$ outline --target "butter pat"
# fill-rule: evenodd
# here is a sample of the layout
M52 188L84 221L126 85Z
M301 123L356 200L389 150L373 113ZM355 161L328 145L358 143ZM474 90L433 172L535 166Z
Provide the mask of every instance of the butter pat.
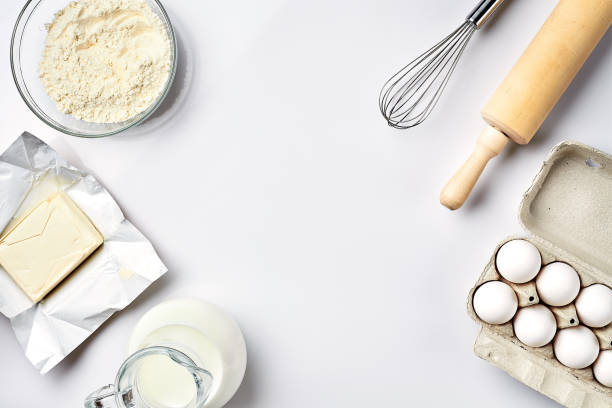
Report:
M103 243L103 237L89 219L65 193L58 192L39 204L25 215L0 238L0 264L33 302L38 302L76 268Z

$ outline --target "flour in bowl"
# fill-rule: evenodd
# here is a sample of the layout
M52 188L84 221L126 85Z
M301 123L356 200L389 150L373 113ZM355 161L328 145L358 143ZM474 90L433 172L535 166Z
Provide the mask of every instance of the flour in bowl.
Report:
M144 0L82 0L71 3L56 14L52 23L47 26L48 32L42 60L39 69L39 74L46 91L61 111L82 120L99 123L114 123L124 121L146 110L156 99L162 91L168 79L171 66L170 42L162 22Z

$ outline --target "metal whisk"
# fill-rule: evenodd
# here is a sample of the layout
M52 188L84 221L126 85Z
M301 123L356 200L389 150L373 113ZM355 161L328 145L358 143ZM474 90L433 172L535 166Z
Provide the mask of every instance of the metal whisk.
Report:
M412 61L393 76L384 85L379 96L379 104L380 110L390 126L400 129L405 129L413 127L423 122L429 115L438 101L473 33L482 26L503 0L482 0L470 13L459 27L446 37Z

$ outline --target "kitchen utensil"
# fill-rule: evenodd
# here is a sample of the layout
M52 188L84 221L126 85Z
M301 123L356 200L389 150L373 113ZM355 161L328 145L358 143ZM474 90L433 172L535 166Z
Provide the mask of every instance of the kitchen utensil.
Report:
M108 385L99 389L87 397L84 404L84 408L202 408L208 396L213 379L209 372L199 367L189 356L173 348L162 346L155 346L139 350L126 359L118 371L114 385ZM189 381L194 381L186 385L193 387L178 386L174 387L164 384L150 383L148 376L160 359L167 360L164 367L173 378L168 377L168 381L174 386L177 377L184 377ZM163 387L164 394L161 400L156 398L160 393L154 386ZM158 372L158 377L162 374Z
M219 408L225 405L237 391L245 374L247 359L246 345L241 331L234 319L217 306L198 299L181 298L165 301L153 307L142 316L134 328L129 341L129 353L133 353L122 366L113 385L104 386L86 399L85 408L103 407L118 408Z
M390 126L400 129L405 129L413 127L423 122L429 115L438 101L473 33L481 27L503 0L482 0L469 14L461 25L449 35L412 61L389 79L383 86L379 96L379 104L380 110Z
M440 198L441 203L453 211L464 203L487 163L490 159L500 153L510 139L519 144L525 144L529 142L606 31L612 22L612 0L560 0L558 4L535 37L496 91L482 111L482 117L488 124L479 137L474 152L443 189Z

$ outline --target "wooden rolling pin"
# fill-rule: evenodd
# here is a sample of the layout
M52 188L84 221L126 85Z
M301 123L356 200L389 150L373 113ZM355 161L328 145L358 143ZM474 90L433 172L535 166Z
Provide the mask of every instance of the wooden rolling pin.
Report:
M472 154L442 190L440 202L453 211L462 206L489 160L501 152L509 139L519 144L525 144L529 142L597 44L603 36L612 22L612 0L560 0L558 4L537 34L481 112L488 125L482 132Z

